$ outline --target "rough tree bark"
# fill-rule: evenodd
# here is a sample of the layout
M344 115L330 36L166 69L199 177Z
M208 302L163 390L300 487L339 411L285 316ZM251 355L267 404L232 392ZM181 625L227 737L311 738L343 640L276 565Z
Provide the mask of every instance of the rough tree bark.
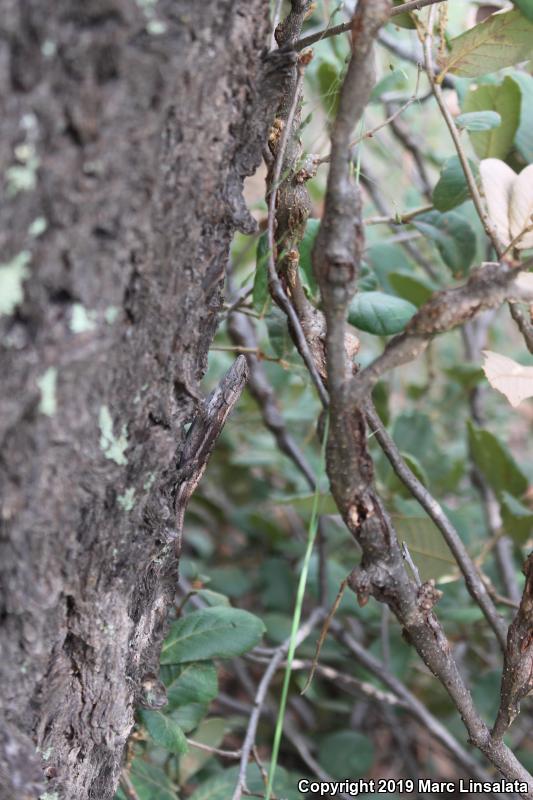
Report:
M261 154L254 110L268 30L268 4L263 0L160 0L156 3L127 0L2 0L0 7L1 154L4 191L0 314L2 403L0 418L1 541L0 562L1 685L4 703L0 729L0 797L4 800L44 797L65 800L112 798L135 708L150 674L157 670L159 647L177 577L172 506L176 491L176 467L184 441L184 426L194 416L209 345L216 327L229 244L236 225L250 227L239 193L243 175L254 170Z

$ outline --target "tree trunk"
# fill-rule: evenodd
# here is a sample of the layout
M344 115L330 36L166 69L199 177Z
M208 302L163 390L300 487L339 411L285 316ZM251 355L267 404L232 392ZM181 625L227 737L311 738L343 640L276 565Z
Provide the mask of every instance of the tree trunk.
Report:
M0 416L1 541L0 562L1 685L4 700L0 739L0 797L4 800L43 797L61 800L107 799L113 797L136 705L151 674L157 671L160 644L177 577L173 507L176 467L184 440L184 426L193 417L220 306L225 264L236 222L246 222L239 193L242 176L255 168L260 154L259 137L250 136L250 121L268 28L268 3L263 0L83 0L1 0L1 149L4 189L0 312L3 401Z

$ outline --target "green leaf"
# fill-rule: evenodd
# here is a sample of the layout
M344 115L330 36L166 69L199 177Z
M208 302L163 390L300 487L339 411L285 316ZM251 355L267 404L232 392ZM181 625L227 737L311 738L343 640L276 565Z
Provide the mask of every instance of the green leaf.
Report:
M360 273L358 279L357 285L360 292L372 291L379 288L379 283L376 275L374 271L370 269L369 265L364 260L361 264Z
M474 231L462 215L453 211L442 213L438 211L430 211L415 218L412 223L414 227L430 239L434 241L441 256L454 275L464 275L474 260L476 253L476 239Z
M234 564L230 564L211 568L209 573L210 579L210 585L217 591L235 598L240 598L251 589L252 583L250 575Z
M455 120L457 127L472 132L483 132L500 126L502 121L501 115L497 112L488 110L489 111L475 111L463 113L457 116Z
M256 268L253 287L252 300L254 309L262 316L266 314L271 302L268 285L268 259L269 253L267 232L265 232L259 237L256 252Z
M218 592L209 589L204 588L197 591L197 595L205 601L208 606L221 606L219 605L230 607L231 605L229 598L225 594Z
M286 315L276 306L272 306L268 314L265 319L268 333L269 341L273 351L276 357L282 359L287 358L292 352L294 348L292 340L289 333Z
M520 123L515 138L515 144L517 149L524 160L528 164L533 162L533 77L527 73L516 70L512 73L513 80L519 85L521 93L521 102Z
M407 452L416 456L423 466L429 477L432 489L442 492L451 492L462 475L464 460L459 461L454 459L440 448L435 431L434 421L427 415L417 411L399 413L394 422L393 431L393 437L401 452Z
M493 719L496 715L498 709L500 697L501 675L500 670L493 670L477 676L472 689L473 699L477 708L484 718Z
M389 277L389 281L393 289L400 297L414 304L417 308L424 304L432 295L436 288L422 279L409 274L401 273L390 273Z
M400 298L380 292L365 292L357 294L350 305L348 315L349 322L355 327L366 332L378 335L389 335L397 333L402 330L416 312L416 306L409 302Z
M376 103L380 102L382 95L394 91L406 89L408 85L408 77L406 72L402 69L398 68L386 75L380 80L375 85L370 96L369 103Z
M233 658L249 650L258 644L265 629L262 621L257 617L244 610L218 606L193 612L172 624L170 633L163 646L161 656L161 664L172 664L217 658Z
M324 59L318 66L316 73L320 94L320 98L325 111L330 116L334 117L338 111L339 93L341 85L341 72L338 65L332 61Z
M154 742L170 752L179 753L186 753L188 749L188 745L183 731L176 722L167 715L159 711L149 710L142 710L138 713L142 723L147 730Z
M406 256L404 251L400 245L384 243L378 243L370 246L366 252L366 259L369 265L376 275L383 290L390 293L392 288L388 280L388 275L392 272L408 272L413 270L413 265Z
M476 465L492 488L498 493L505 491L516 497L522 496L528 488L528 481L516 462L505 446L489 431L474 426L471 421L467 421L469 449Z
M438 580L445 576L449 576L457 565L453 556L436 525L427 517L409 517L393 515L393 520L400 543L405 542L416 565L419 570L422 581L433 579Z
M458 156L453 156L447 159L442 168L440 178L433 191L432 200L435 207L438 211L443 212L449 211L469 199L470 194L462 166ZM476 178L478 171L477 166L469 159L469 164Z
M293 606L295 590L294 583L294 575L292 566L288 563L286 558L271 557L264 560L261 565L260 570L260 575L262 587L261 596L262 606L268 610L284 612L289 612Z
M479 112L486 114L490 110L499 114L501 118L501 124L497 127L480 132L475 132L470 128L470 137L474 150L480 159L492 158L505 159L511 149L520 121L521 95L520 86L510 77L506 77L501 84L484 84L476 87L471 86L465 97L463 108L466 112ZM461 116L466 117L472 116L468 113Z
M219 747L225 735L226 721L220 718L210 718L202 723L195 732L193 741L215 748ZM180 785L186 784L192 776L198 772L213 755L212 753L195 747L191 747L186 755L181 758L179 764L179 771Z
M363 777L370 769L374 761L374 747L372 741L366 736L361 733L351 730L339 730L324 737L319 745L318 760L320 764L333 778L341 779L347 775L354 778Z
M272 502L277 505L289 505L303 515L311 515L315 501L315 494L305 494L284 496L271 498ZM330 493L319 494L318 503L318 515L329 514L337 514L338 510L334 500Z
M300 265L303 276L303 283L309 292L311 296L316 297L318 293L318 286L314 275L311 258L312 250L321 223L321 219L311 218L307 220L305 231L299 248L300 258Z
M525 506L508 492L502 491L500 494L500 501L503 524L505 531L513 540L519 546L524 545L533 533L533 511Z
M484 381L485 375L483 369L472 363L465 362L467 363L457 363L450 367L445 369L444 372L450 377L458 382L461 386L467 390L471 390Z
M181 706L171 713L172 718L177 725L186 733L196 729L208 712L208 704L196 703L192 703Z
M238 779L239 766L226 769L213 777L208 779L198 787L189 800L228 800L232 795ZM289 774L279 766L276 771L276 775L273 788L275 796L288 800L300 800L301 794L296 790L297 778ZM265 787L262 776L256 764L251 764L247 767L246 776L246 781L249 791L259 796L264 795ZM270 764L263 764L264 768L268 771Z
M216 667L210 662L193 662L182 666L161 666L160 676L167 690L168 708L171 711L181 706L193 703L209 704L218 694L218 683Z
M420 482L427 487L429 483L427 474L421 462L414 456L403 451L401 454L404 461L409 468ZM387 485L390 491L394 494L398 493L408 497L412 497L409 491L398 477L387 462L387 472L388 474Z
M138 796L139 800L179 800L172 783L163 770L136 757L132 762L129 773L130 779ZM116 800L126 800L124 792L120 789L116 796Z
M441 66L444 72L451 72L457 75L467 77L478 77L529 59L533 56L533 25L518 11L512 10L491 15L484 21L457 37L451 40L449 53Z
M533 22L533 0L513 0L514 4L522 13L529 21Z

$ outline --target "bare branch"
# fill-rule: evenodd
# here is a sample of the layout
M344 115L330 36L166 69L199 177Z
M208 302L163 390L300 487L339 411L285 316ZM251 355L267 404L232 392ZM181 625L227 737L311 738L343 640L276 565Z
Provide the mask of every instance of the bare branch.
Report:
M499 263L488 263L472 272L468 281L462 286L438 292L426 303L421 307L408 324L404 332L391 339L384 351L374 362L364 369L353 379L351 390L352 401L357 405L369 394L381 376L389 370L410 362L419 356L426 348L432 338L461 325L483 310L498 307L516 292L514 281L519 273L526 265L512 269L507 269Z
M403 683L385 668L383 664L349 633L344 628L342 624L333 619L331 629L336 639L343 644L361 665L376 677L396 695L405 705L408 712L438 741L450 752L461 766L470 774L480 780L485 781L489 779L488 774L478 763L460 744L440 721L432 715L420 700L411 693Z
M510 301L509 306L510 312L512 317L520 331L523 337L529 352L533 354L533 324L530 319L528 319L516 303Z
M370 401L366 404L366 416L375 437L392 466L396 474L417 500L442 533L462 572L470 595L479 606L496 635L502 649L505 650L506 636L506 625L498 613L492 601L476 566L470 557L458 533L439 504L408 467L401 455L394 441L387 432Z
M507 640L507 647L505 655L501 689L501 701L499 711L493 731L493 737L497 740L501 740L503 736L518 714L520 709L520 701L533 690L533 551L524 564L523 571L526 577L526 581L519 609L509 628Z

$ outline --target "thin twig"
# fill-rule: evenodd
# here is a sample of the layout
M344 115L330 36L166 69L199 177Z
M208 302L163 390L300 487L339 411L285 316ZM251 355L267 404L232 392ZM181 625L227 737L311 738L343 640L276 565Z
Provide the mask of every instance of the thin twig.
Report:
M458 533L446 515L441 506L417 478L405 462L392 437L388 434L371 402L367 402L365 411L373 433L396 474L417 500L441 532L457 563L463 574L469 593L480 608L496 635L503 651L506 645L506 625L496 610L477 568L468 553Z
M419 80L417 76L417 81L414 94L402 105L389 115L380 123L373 128L367 131L351 142L348 146L352 149L358 146L361 142L372 138L381 130L393 122L408 108L415 102L418 100L418 90ZM315 163L318 166L325 163L329 163L331 158L331 154L329 154L316 160Z
M352 25L352 21L350 21L328 28L300 39L295 45L295 49L299 51L327 38L351 31ZM399 6L394 7L389 14L391 18L407 12L419 10L426 6L436 4L444 0L411 0Z
M527 262L521 266L506 270L498 263L487 263L482 268L472 271L469 280L461 286L441 291L434 294L430 300L421 306L407 325L405 331L391 339L380 356L364 369L359 372L352 381L352 400L356 404L362 401L372 390L379 378L387 371L414 360L425 350L432 338L462 325L476 315L487 309L496 308L520 291L515 285L515 280L519 273L528 266Z
M438 719L431 714L422 702L415 697L403 683L384 667L382 663L362 644L357 641L336 619L331 622L331 630L336 639L343 644L361 665L378 679L404 703L408 713L416 719L428 733L435 737L468 773L480 780L490 780L488 774ZM499 795L503 798L507 795Z
M228 759L237 759L241 757L242 750L237 750L231 751L218 748L187 738L187 742L191 747Z
M364 220L364 224L367 225L390 224L401 225L410 223L414 218L433 209L433 204L427 204L412 210L405 213L394 216L383 216L369 217Z
M254 698L253 709L248 722L245 738L242 747L238 781L231 800L240 800L246 785L246 769L255 741L256 732L269 686L277 670L287 654L291 641L290 636L276 651L263 675ZM321 609L315 609L307 620L300 628L296 637L296 644L300 645L311 632L323 613Z

